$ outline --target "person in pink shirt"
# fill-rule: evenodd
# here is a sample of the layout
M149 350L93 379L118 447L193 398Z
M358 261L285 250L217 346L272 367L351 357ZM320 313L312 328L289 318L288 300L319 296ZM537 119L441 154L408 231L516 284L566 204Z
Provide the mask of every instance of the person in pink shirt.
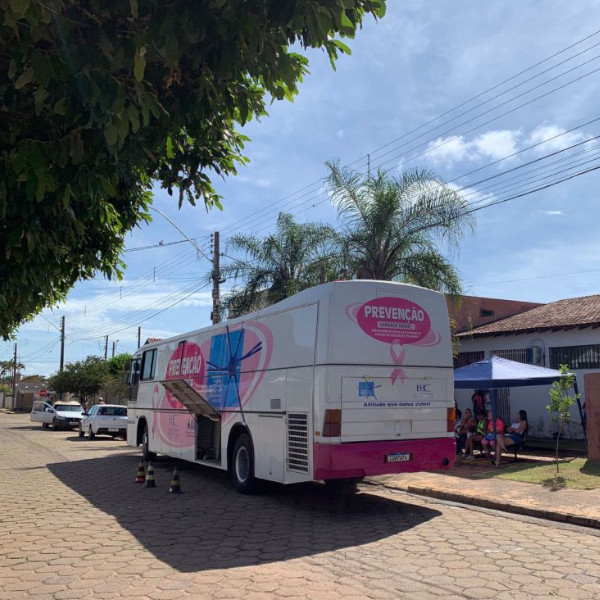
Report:
M502 435L505 429L503 421L497 416L496 423L496 433L494 433L494 424L491 409L488 413L488 418L487 433L481 441L482 447L486 448L485 449L487 458L490 458L491 454L491 449L495 448L496 442L496 435Z

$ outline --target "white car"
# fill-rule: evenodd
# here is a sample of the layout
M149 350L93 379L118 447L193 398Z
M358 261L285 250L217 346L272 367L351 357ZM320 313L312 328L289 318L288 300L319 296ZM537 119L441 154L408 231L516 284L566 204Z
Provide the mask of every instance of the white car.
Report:
M89 412L83 414L83 418L79 424L79 437L84 437L87 431L89 439L93 439L96 435L109 435L113 437L121 437L126 438L127 426L127 407L120 405L102 404L98 404L91 407Z
M48 428L51 424L55 430L63 428L75 428L80 424L83 412L83 406L76 402L65 402L57 401L52 405L46 402L36 400L33 404L30 419L33 422L40 422L43 428Z

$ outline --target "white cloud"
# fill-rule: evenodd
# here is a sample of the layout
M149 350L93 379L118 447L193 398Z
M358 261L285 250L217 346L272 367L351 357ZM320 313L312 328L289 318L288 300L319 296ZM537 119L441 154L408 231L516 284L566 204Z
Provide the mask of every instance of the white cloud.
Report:
M345 133L344 129L340 129L336 131L336 134L335 134L337 138L341 139L343 138Z
M457 162L468 160L472 160L472 155L470 145L463 136L455 136L457 137L439 138L429 143L425 152L427 156L432 162L449 166Z
M541 213L551 216L566 216L566 214L561 210L540 210Z
M574 131L567 133L565 129L556 125L549 124L545 124L535 128L526 140L526 145L540 144L536 149L537 152L544 154L569 147L590 137L581 131Z
M567 148L592 137L581 130L567 132L564 128L553 124L544 124L536 127L527 134L523 134L520 130L493 130L485 132L471 139L461 136L439 138L429 143L425 152L429 160L438 165L442 165L449 168L460 162L472 162L495 161L512 155L520 150L535 144L540 144L533 150L537 153L544 154ZM591 140L585 146L597 145L597 140Z
M521 136L520 131L510 130L491 130L469 140L462 136L439 138L429 143L426 150L427 157L433 162L450 167L455 163L467 161L496 160L512 154L517 151L519 140Z
M490 131L483 134L474 139L472 144L480 155L495 160L511 155L517 151L517 143L520 136L519 131L503 130L497 131Z

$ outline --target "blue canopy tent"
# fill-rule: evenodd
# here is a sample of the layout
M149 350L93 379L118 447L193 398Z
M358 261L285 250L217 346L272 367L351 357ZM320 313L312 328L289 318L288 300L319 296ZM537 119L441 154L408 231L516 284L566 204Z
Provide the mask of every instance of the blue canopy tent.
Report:
M490 393L490 402L494 427L494 434L496 434L497 402L497 389L508 387L535 386L540 385L550 385L562 376L560 371L517 362L494 356L454 370L455 389L487 389ZM580 414L582 417L582 407L578 398L578 405ZM499 461L499 453L496 452L496 465ZM577 395L577 386L575 382L574 388Z

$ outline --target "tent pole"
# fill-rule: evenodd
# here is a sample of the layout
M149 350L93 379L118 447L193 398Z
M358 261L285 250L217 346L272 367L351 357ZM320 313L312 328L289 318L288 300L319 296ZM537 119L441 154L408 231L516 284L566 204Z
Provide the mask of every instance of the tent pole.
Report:
M586 420L584 414L579 394L577 380L575 379L573 383L573 389L577 400L578 410L579 408L580 421L583 429L584 439L586 443L586 451L588 442L587 437L587 433L585 423Z
M492 415L493 427L493 432L495 443L495 466L498 467L500 463L500 454L498 451L497 433L497 429L496 425L498 412L497 409L497 389L493 387L490 391L490 403Z

